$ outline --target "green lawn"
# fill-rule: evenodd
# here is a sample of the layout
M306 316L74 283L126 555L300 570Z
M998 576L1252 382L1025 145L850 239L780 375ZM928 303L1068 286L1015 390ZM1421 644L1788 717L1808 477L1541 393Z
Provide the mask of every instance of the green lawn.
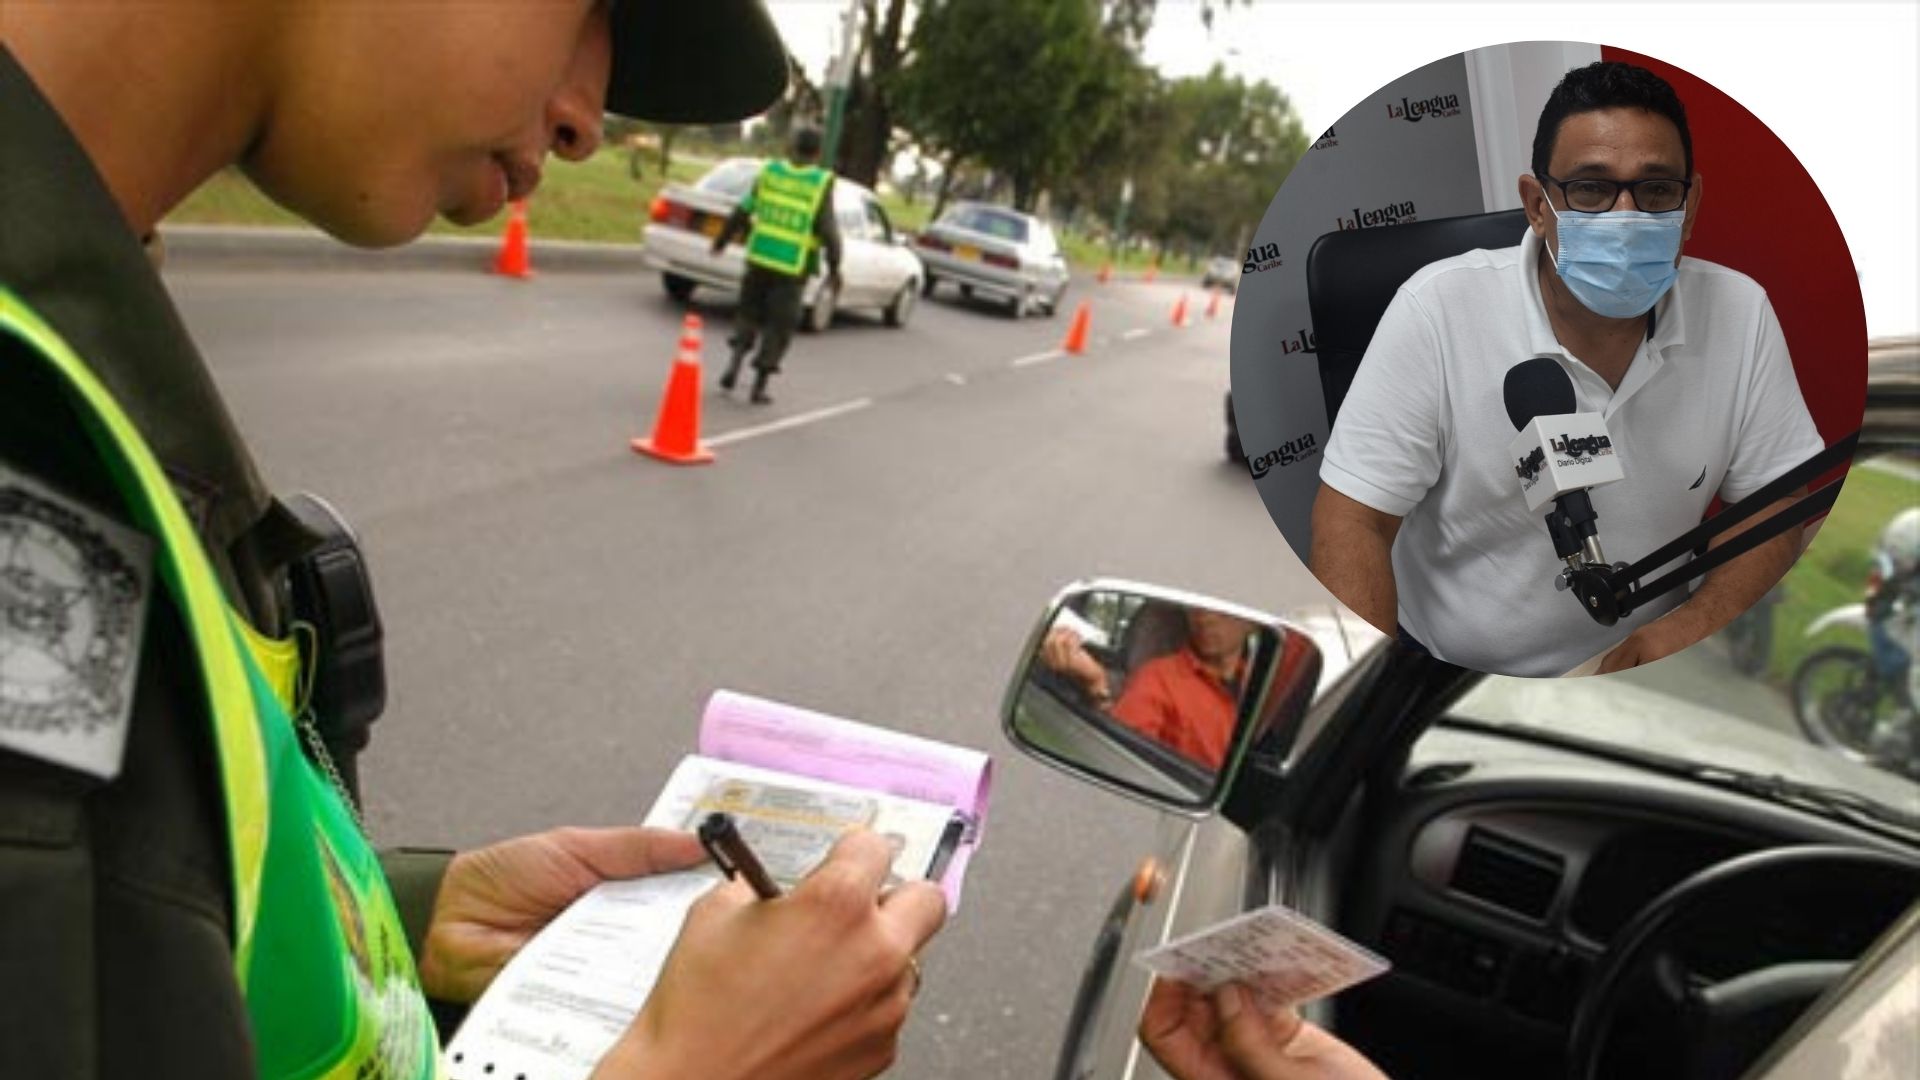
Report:
M1861 601L1874 547L1886 522L1899 512L1920 502L1920 486L1912 480L1856 465L1846 477L1842 491L1812 545L1784 578L1783 599L1773 616L1774 643L1769 666L1769 676L1784 683L1802 657L1813 650L1844 636L1836 632L1814 639L1805 638L1804 629L1820 615L1835 607Z
M643 160L643 176L636 181L629 173L629 155L625 149L607 148L583 164L549 161L540 189L529 202L529 223L535 238L621 243L637 243L648 204L661 185L657 157L649 153ZM300 226L304 222L264 197L239 171L230 168L214 176L169 215L166 223L259 226ZM879 197L894 228L913 233L926 225L933 204L929 197L909 203L899 192L889 191ZM1089 273L1108 260L1105 246L1069 231L1060 236L1068 260ZM428 234L497 236L504 226L505 214L479 225L464 228L436 218ZM669 174L674 181L689 182L701 176L711 164L707 160L676 155ZM1139 272L1150 262L1148 253L1131 250L1113 264L1118 271ZM1197 262L1172 259L1161 268L1170 272L1197 272Z
M605 148L587 162L573 164L550 159L541 187L529 203L529 224L536 238L628 243L637 242L648 204L661 185L656 157L648 154L643 162L643 176L637 181L630 176L627 151ZM240 225L301 225L301 220L268 200L237 170L228 169L212 178L169 215L168 223ZM434 235L498 235L505 221L505 213L477 226L461 227L437 218L428 231ZM674 181L693 181L705 172L709 163L676 158L669 172Z

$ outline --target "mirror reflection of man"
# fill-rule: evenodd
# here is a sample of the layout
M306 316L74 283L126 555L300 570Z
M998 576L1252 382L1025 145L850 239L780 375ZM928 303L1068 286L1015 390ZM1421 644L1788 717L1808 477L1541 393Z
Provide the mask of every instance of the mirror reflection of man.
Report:
M1123 692L1108 710L1111 716L1151 739L1199 763L1216 769L1222 764L1232 740L1247 666L1247 647L1254 624L1237 617L1206 609L1190 608L1185 611L1186 639L1178 649L1144 662L1128 676ZM1070 627L1055 627L1041 643L1041 663L1073 680L1093 702L1104 707L1112 700L1107 673Z
M1629 668L1671 654L1716 631L1766 593L1799 554L1797 527L1710 572L1689 599L1677 592L1654 600L1613 627L1600 626L1550 585L1560 568L1539 515L1527 510L1505 450L1514 433L1502 397L1505 371L1534 355L1556 359L1575 386L1579 411L1601 413L1628 476L1592 493L1608 554L1631 560L1697 525L1714 496L1736 502L1824 447L1801 396L1782 332L1764 291L1745 275L1680 253L1697 217L1703 191L1683 106L1670 85L1643 67L1603 61L1569 72L1552 92L1537 124L1530 173L1518 181L1530 227L1516 248L1472 252L1426 266L1402 285L1379 323L1328 441L1313 516L1310 567L1335 595L1371 624L1462 666L1505 674L1558 676L1605 652L1600 672Z

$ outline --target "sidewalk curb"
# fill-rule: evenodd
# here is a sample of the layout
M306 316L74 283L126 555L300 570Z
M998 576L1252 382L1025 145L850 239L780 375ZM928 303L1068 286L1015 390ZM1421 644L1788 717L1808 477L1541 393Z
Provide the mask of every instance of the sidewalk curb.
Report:
M425 269L482 270L490 267L500 247L497 238L429 236L395 248L379 250L355 248L318 231L300 228L175 225L161 227L160 234L168 266L254 265L269 263L288 269L411 270ZM534 273L548 271L645 272L642 245L543 240L533 237L529 247Z

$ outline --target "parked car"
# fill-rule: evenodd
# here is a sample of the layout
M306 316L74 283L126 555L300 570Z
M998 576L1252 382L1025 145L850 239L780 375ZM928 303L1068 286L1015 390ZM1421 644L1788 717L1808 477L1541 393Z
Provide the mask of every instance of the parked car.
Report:
M711 253L711 243L747 192L764 162L755 158L729 158L718 163L692 185L670 184L652 201L643 234L645 266L660 273L664 289L675 301L686 302L698 286L736 292L746 268L744 243L731 244L719 256ZM903 245L871 190L844 177L834 178L834 207L843 243L840 290L825 289L824 275L810 276L803 291L803 328L825 330L838 310L865 309L879 312L889 326L904 326L910 317L925 274L919 259Z
M978 295L1003 301L1012 317L1019 318L1037 310L1050 317L1059 309L1070 278L1066 261L1050 228L1038 218L1006 207L963 201L952 206L913 239L912 247L927 268L923 291L930 296L940 281L954 281L963 297Z
M1912 958L1920 914L1920 786L1799 740L1784 702L1761 697L1772 690L1731 677L1711 649L1604 678L1538 679L1480 676L1401 647L1342 609L1305 609L1284 620L1254 615L1261 643L1245 652L1238 720L1221 767L1200 767L1071 704L1049 686L1040 648L1067 608L1097 623L1168 602L1244 610L1135 583L1104 581L1071 586L1046 609L1015 669L1002 712L1005 732L1027 752L1081 780L1164 811L1136 866L1115 866L1115 900L1094 936L1053 1076L1105 1080L1164 1077L1134 1037L1151 978L1130 956L1257 907L1281 901L1392 962L1388 974L1304 1010L1400 1080L1537 1080L1542 1077L1893 1078L1912 1057ZM1126 664L1112 656L1114 683L1124 695ZM1106 640L1135 636L1118 620Z
M1226 256L1216 256L1209 260L1204 270L1201 282L1203 288L1218 286L1223 288L1230 293L1236 292L1241 273L1241 263Z

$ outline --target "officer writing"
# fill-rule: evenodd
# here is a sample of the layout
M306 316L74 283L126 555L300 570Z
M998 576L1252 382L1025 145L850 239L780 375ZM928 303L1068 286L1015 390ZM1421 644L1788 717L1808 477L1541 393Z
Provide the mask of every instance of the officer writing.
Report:
M758 0L565 0L540 4L11 4L0 26L0 578L0 1075L11 1077L433 1077L442 1073L430 1000L458 1010L553 916L597 882L685 868L701 858L692 836L636 828L555 830L452 856L375 852L293 721L299 677L284 570L312 540L270 495L141 245L167 211L215 171L237 164L272 198L344 241L387 246L415 238L436 214L474 224L534 190L547 154L584 161L597 147L603 110L685 124L735 119L767 107L784 89L786 54ZM889 851L879 836L854 832L807 881L779 901L755 902L743 884L716 888L693 911L645 1008L598 1067L600 1077L859 1077L887 1067L918 976L912 958L945 919L940 892L923 882L881 892Z
M800 317L803 286L817 269L820 251L824 248L828 272L814 303L830 305L840 286L841 240L833 210L833 175L819 164L821 137L817 129L802 125L791 135L791 160L772 159L761 169L748 193L711 246L715 255L751 225L747 243L747 267L741 287L729 365L719 381L723 391L735 388L746 353L753 350L755 377L750 400L757 405L772 402L766 386L779 367Z

